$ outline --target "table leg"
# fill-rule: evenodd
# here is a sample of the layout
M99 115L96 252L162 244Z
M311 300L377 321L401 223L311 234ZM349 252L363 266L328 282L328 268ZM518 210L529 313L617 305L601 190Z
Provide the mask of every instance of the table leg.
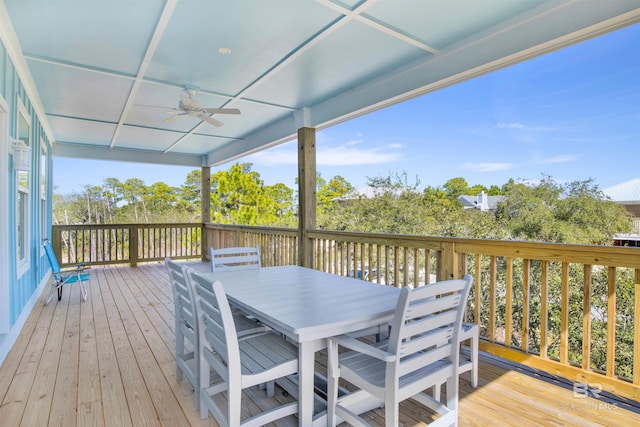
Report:
M315 345L311 342L304 342L298 344L299 356L299 426L304 427L312 426L314 412L314 374L315 352Z

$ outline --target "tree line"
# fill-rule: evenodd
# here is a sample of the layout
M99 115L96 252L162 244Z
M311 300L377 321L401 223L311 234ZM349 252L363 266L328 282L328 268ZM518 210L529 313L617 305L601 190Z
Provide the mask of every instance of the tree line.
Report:
M630 232L632 225L631 217L623 207L609 200L591 179L561 184L546 176L536 183L511 180L500 186L469 185L463 177L452 178L441 186L427 186L421 191L419 179L411 183L406 174L391 174L386 177L367 177L368 195L356 191L353 185L339 175L327 180L317 175L317 227L330 230L475 238L507 239L574 244L609 244L615 234ZM54 224L152 223L201 222L201 200L200 195L201 173L199 169L188 173L183 184L174 188L160 181L149 185L135 177L122 182L115 178L106 178L101 186L83 185L83 191L69 194L54 194ZM297 227L297 192L281 183L266 185L251 163L235 163L227 170L221 170L211 175L211 223L292 227ZM476 196L482 192L490 196L502 196L492 211L465 209L459 199L461 195Z

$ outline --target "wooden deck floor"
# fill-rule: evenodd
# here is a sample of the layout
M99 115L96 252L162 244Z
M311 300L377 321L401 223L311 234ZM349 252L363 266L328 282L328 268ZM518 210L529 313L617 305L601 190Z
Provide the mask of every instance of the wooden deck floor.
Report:
M175 381L173 312L171 292L163 264L93 269L87 301L82 302L77 288L65 289L62 301L45 306L42 297L29 317L18 339L0 369L0 426L216 426L212 418L202 421L194 407L191 390L184 381ZM461 383L460 426L557 426L564 425L587 426L623 426L640 425L640 414L624 409L618 404L608 404L588 398L575 399L572 391L531 376L482 360L479 389L471 389L464 375ZM401 426L423 425L431 417L412 403L402 404ZM259 391L245 397L244 407L262 407L275 403ZM383 413L378 411L367 417L375 425L383 425ZM298 425L295 416L277 425Z

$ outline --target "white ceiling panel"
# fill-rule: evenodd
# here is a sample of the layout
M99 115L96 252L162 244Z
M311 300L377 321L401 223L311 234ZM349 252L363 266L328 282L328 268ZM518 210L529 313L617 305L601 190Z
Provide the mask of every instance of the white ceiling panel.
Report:
M170 152L175 153L198 155L212 151L213 151L228 144L238 142L232 139L199 134L192 134L187 136L181 141L173 147L171 148Z
M140 66L141 58L147 47L149 36L154 30L164 2L163 0L150 0L132 1L128 0L84 1L9 0L5 2L11 11L11 20L19 33L20 43L25 54L91 67L135 74Z
M43 105L48 115L57 115L110 122L117 122L121 116L123 104L131 90L132 80L81 69L43 62L30 59L28 63Z
M144 150L159 151L165 151L179 139L184 135L180 132L176 132L154 129L143 128L132 126L124 126L121 130L117 145L118 148Z
M162 81L179 82L198 86L204 90L230 95L236 95L278 63L333 20L339 15L311 0L286 1L277 0L273 1L237 1L233 2L213 1L179 1L148 71L148 77ZM232 51L228 54L220 54L219 48L227 48Z
M61 142L72 142L76 144L80 144L102 146L108 147L116 128L114 124L100 122L89 120L82 120L53 116L55 117L49 117L49 121L54 133L57 135L57 140Z
M271 100L279 104L292 106L297 108L310 107L353 87L361 84L375 76L391 71L400 65L433 55L357 21L352 20L326 36L309 49L307 53L296 58L276 73L266 82L251 92L251 96L259 100Z

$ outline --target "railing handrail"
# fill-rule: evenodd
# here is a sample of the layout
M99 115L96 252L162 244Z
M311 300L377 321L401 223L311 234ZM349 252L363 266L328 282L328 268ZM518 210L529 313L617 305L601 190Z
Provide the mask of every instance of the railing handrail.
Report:
M81 264L94 265L127 264L135 266L140 262L148 262L161 260L168 256L177 259L202 258L201 236L202 232L202 224L196 223L166 223L144 224L129 223L125 224L77 224L53 225L52 230L52 244L62 267Z

